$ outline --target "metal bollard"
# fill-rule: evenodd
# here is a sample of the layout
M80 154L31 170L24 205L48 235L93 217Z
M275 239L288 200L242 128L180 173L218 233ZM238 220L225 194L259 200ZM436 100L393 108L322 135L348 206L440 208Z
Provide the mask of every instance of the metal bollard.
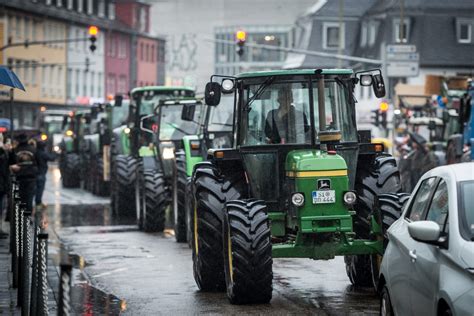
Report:
M31 248L31 212L24 210L22 213L22 253L22 258L20 267L21 271L20 276L21 274L21 305L22 307L21 312L22 316L29 316L29 302L30 298L29 294L30 288L30 272L31 260L30 256Z
M47 273L47 264L48 242L48 233L40 233L38 236L38 280L37 297L36 302L37 306L36 311L37 311L36 315L43 316L48 314L48 296Z
M8 196L8 216L10 224L10 251L13 255L14 250L15 242L14 230L15 231L14 221L15 205L17 200L18 202L19 196L18 189L15 177L11 175L10 184L10 190Z
M13 283L13 288L18 288L18 279L19 281L18 275L19 253L19 233L20 211L19 192L16 190L13 197L12 208L11 228L10 232L11 236L12 246L11 250L12 254L12 261Z
M17 280L18 284L17 295L17 307L23 307L22 300L23 296L22 279L24 273L22 269L23 265L23 240L24 242L23 233L23 214L25 211L25 204L20 202L18 216L17 238L18 242L17 249L17 254L18 260L17 267Z
M33 250L32 267L31 288L31 292L30 315L35 316L37 311L38 279L38 267L39 269L38 260L39 249L38 244L38 236L41 231L39 224L41 217L38 211L35 214L35 218L33 226Z
M72 265L69 263L61 263L60 269L61 269L59 296L58 311L58 316L69 316L71 312L71 297L72 281L71 283L72 277Z

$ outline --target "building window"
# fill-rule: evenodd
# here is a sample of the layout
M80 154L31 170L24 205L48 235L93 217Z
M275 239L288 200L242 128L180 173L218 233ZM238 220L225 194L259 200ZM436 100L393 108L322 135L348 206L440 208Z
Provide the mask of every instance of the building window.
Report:
M376 40L379 23L378 21L372 21L369 23L368 36L368 42L369 46L373 46L374 45Z
M46 5L51 5L52 4L52 0L47 0L45 1Z
M97 83L98 91L98 97L101 98L103 97L103 93L102 89L104 82L103 83L102 73L99 72L98 75L98 85Z
M456 22L456 29L457 39L458 43L471 43L472 37L472 24L471 20L465 19L458 19Z
M62 7L62 1L64 0L57 0L56 3L57 7Z
M87 96L88 94L87 89L88 91L87 87L88 81L88 74L87 70L84 70L83 73L83 89L82 94L83 96Z
M90 96L93 97L95 96L95 88L94 90L95 84L95 74L96 73L92 72L90 74Z
M150 62L153 62L151 63L155 62L155 46L153 45L151 45L150 60Z
M93 0L87 0L87 14L91 15L93 12Z
M360 45L361 47L365 47L367 43L368 31L368 23L366 22L362 22L360 38Z
M23 79L28 86L30 83L30 65L29 61L24 61L23 66L24 71L23 74Z
M67 0L67 8L68 10L72 10L73 8L73 4L74 0Z
M83 7L84 3L82 2L85 0L77 0L77 11L79 12L83 12Z
M335 49L339 48L344 49L345 44L344 23L342 26L338 23L323 23L323 49Z
M36 79L37 73L36 75L37 69L37 67L35 62L32 62L31 80L31 84L35 86L36 84Z
M144 45L142 42L140 45L140 60L143 61L144 59Z
M400 19L394 19L393 27L394 29L394 41L397 43L407 43L409 40L410 26L409 19L404 19L404 24L403 22L402 24Z
M110 2L108 6L108 15L109 19L114 20L115 18L115 3L111 2Z
M57 90L57 96L59 97L63 96L63 88L64 78L62 77L63 75L63 70L61 66L59 66L57 70L56 86Z
M105 5L104 0L99 0L98 7L98 16L100 17L104 17L105 15Z
M70 68L68 68L67 73L67 91L66 89L67 98L70 98L72 93L72 69Z
M145 61L148 62L149 60L149 46L147 43L145 46Z
M17 16L16 17L16 34L17 38L21 37L21 24L22 22L21 17Z
M117 90L117 93L125 93L127 92L126 83L126 77L122 75L119 78Z
M75 95L78 96L80 95L80 70L77 69L76 71L75 86Z

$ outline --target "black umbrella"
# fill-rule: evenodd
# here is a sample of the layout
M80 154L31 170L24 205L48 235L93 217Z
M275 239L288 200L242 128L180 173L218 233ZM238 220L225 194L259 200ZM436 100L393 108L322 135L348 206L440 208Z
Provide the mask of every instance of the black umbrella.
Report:
M5 66L0 66L0 85L3 85L8 86L12 88L17 88L22 90L25 91L25 89L23 85L14 72L7 67Z

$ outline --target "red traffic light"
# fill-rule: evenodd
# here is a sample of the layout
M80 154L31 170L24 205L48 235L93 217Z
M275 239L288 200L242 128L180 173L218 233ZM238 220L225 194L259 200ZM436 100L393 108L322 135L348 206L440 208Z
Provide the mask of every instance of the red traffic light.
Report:
M245 31L241 30L240 30L236 32L236 40L240 42L244 42L246 41L246 37L247 35Z
M88 30L88 34L91 36L97 36L99 31L98 27L96 26L89 26Z

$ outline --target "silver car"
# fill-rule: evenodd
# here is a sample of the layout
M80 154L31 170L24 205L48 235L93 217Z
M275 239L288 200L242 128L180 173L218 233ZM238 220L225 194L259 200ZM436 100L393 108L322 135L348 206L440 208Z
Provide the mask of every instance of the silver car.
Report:
M474 163L464 163L435 168L423 175L416 187L401 216L388 230L389 242L382 261L379 288L381 292L381 315L474 315Z

